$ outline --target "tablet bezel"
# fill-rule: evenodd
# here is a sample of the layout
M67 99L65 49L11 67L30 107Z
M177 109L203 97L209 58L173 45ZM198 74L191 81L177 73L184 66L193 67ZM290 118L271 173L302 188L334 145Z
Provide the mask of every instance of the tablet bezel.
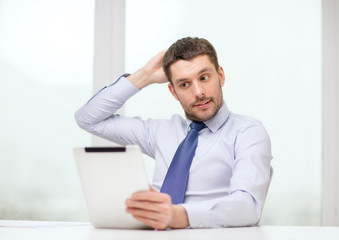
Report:
M88 211L91 224L97 228L149 228L149 227L133 218L130 214L126 213L125 208L125 201L135 192L149 190L149 184L147 180L147 176L141 152L139 147L135 145L126 145L128 146L110 147L82 147L74 148L74 155Z

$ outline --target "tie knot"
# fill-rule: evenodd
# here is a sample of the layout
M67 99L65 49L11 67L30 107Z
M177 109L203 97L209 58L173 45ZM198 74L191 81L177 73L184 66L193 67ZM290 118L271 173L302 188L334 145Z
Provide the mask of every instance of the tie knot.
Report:
M194 129L198 132L204 128L205 126L206 125L202 122L193 122L190 124L190 128L193 129Z

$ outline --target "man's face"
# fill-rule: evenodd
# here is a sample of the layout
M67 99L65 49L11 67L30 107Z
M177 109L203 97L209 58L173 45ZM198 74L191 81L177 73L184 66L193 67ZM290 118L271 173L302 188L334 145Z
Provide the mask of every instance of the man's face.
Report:
M225 81L225 77L223 69L220 66L217 72L214 65L207 55L200 55L188 61L184 60L179 60L172 64L170 67L173 85L169 83L169 89L173 96L179 101L185 112L187 118L193 121L205 121L210 119L215 116L218 111L221 107L223 103L222 87Z

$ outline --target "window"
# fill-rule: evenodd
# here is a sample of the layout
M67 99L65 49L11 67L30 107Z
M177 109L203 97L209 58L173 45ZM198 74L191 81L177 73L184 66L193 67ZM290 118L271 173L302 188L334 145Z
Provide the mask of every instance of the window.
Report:
M0 90L0 107L1 111L0 126L0 166L0 219L66 220L87 219L85 207L72 153L72 147L90 145L90 136L77 127L73 117L75 110L91 96L92 82L93 36L94 14L94 0L83 1L77 0L51 0L47 1L29 0L25 1L13 0L2 0L0 4L0 77L2 86Z

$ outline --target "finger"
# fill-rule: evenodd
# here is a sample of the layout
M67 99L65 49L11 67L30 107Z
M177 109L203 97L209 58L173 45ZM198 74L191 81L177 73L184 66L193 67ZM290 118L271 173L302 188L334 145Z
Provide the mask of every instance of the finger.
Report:
M145 191L137 192L133 193L130 199L137 201L141 201L158 202L162 202L171 203L171 199L169 195L164 193L161 193L155 190L150 190L152 191Z
M128 208L127 207L126 212L132 214L134 218L135 217L141 217L149 219L153 219L154 220L159 219L161 214L157 212L147 210L143 209L135 208Z
M162 60L164 56L167 51L167 49L163 50L156 54L156 58Z
M159 209L157 205L159 204L157 203L142 201L135 201L130 199L126 201L126 206L127 208L132 210L137 209L145 210L150 211L156 212L160 211L157 209Z
M158 212L148 211L141 209L133 209L129 208L125 210L127 211L126 212L131 214L132 216L136 218L140 218L157 221L160 222L167 222L170 216L169 214L160 213Z
M167 223L163 223L153 219L143 218L144 217L135 216L134 218L139 221L155 229L162 230L166 229L168 225Z
M163 214L159 213L151 212L138 209L127 209L126 211L131 214L136 219L146 224L151 226L151 227L159 229L163 229L167 227L170 221L171 215L167 214Z
M172 205L167 203L158 203L143 201L138 201L130 200L130 199L126 201L126 206L127 208L132 210L137 209L141 210L154 212L164 214L168 214L172 211L171 210Z

